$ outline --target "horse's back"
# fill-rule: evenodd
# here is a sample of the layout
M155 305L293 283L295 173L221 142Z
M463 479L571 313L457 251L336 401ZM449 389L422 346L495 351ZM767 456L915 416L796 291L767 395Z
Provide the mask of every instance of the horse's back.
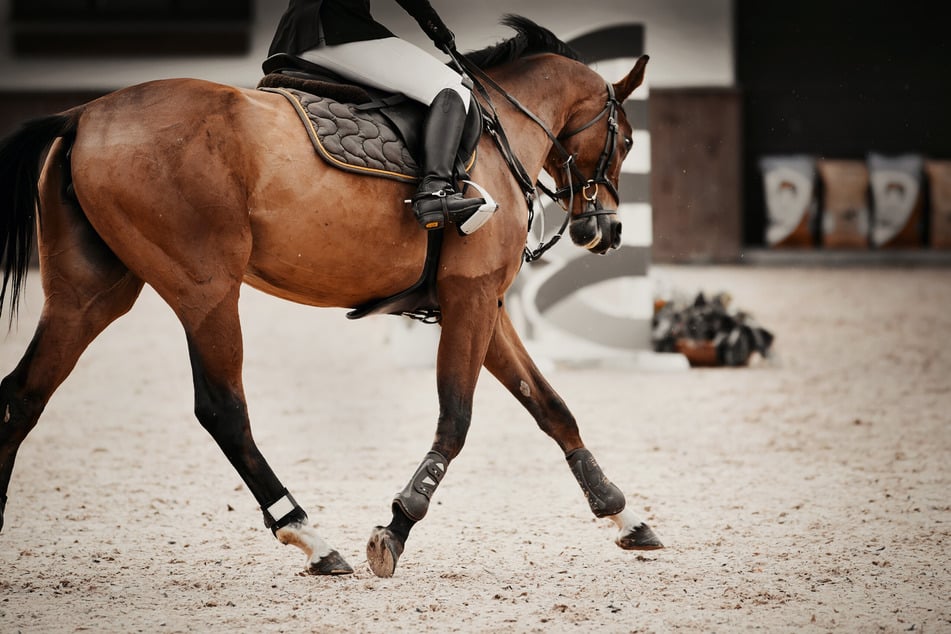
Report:
M325 306L353 306L403 289L416 280L425 254L425 236L412 221L402 201L411 191L408 186L383 179L362 177L328 167L319 159L296 112L282 96L192 79L152 81L123 89L89 103L83 110L71 156L75 195L93 226L118 256L148 282L161 258L170 258L193 278L201 278L212 259L218 259L217 268L242 277L264 291L299 302ZM378 257L364 258L368 245L375 249Z

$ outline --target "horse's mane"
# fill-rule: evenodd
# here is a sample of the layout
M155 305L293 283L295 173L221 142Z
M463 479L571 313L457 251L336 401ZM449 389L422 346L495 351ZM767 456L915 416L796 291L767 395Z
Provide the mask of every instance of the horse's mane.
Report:
M510 62L534 54L551 53L563 56L573 60L582 61L580 55L550 31L540 26L529 19L518 15L506 14L499 23L514 29L517 34L513 37L483 49L466 53L465 57L480 68L489 68Z

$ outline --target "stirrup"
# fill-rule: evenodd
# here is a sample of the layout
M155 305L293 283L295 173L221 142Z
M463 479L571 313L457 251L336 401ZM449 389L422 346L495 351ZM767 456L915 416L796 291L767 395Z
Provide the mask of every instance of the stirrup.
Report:
M461 235L468 235L474 232L486 223L498 209L498 205L484 189L473 181L465 180L462 182L474 188L481 196L482 203L478 207L471 211L467 212L460 212L459 216L450 219L456 224L457 230ZM469 214L463 218L465 213Z
M461 181L475 188L481 194L481 198L463 198L462 194L445 188L435 191L415 195L412 199L404 202L412 203L414 214L421 225L428 230L443 228L447 221L455 225L460 235L470 235L489 220L494 212L498 209L498 205L481 186L471 181Z

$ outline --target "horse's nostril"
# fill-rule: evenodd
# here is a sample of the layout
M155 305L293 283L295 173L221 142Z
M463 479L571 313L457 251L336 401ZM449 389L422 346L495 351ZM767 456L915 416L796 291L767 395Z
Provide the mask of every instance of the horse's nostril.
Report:
M613 248L617 248L621 245L622 226L622 222L617 222L614 227L612 245Z

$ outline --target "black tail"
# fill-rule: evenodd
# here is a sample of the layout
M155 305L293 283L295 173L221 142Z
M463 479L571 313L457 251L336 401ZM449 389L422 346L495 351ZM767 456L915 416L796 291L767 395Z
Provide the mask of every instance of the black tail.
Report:
M39 209L38 181L40 169L40 160L45 150L57 136L74 136L79 112L75 110L29 121L0 142L0 266L3 272L0 288L0 314L9 290L10 318L11 324L17 311L21 288L30 262L36 230L35 212Z

